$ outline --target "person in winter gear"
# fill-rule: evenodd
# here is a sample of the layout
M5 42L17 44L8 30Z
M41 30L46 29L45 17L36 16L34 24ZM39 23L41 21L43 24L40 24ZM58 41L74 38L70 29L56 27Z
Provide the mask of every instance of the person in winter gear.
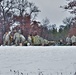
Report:
M76 36L72 35L74 36L71 37L72 45L75 45L76 43Z
M20 33L18 33L15 29L14 37L13 38L15 42L15 46L16 44L18 46L20 42L21 37L20 39Z
M32 44L32 36L30 35L28 35L28 42L31 46Z
M36 47L37 46L41 45L41 40L39 35L35 35L34 37L33 35L33 43Z
M63 46L64 45L63 40L64 39L60 39L60 44L59 42L60 46Z
M25 41L26 40L24 36L21 34L20 35L20 44L21 42L23 46Z
M67 45L71 45L71 37L70 39L69 34L66 38L66 43Z
M48 46L49 43L48 40L44 39L44 45L47 46Z
M10 45L10 33L9 32L5 32L5 34L3 36L3 45Z
M41 36L40 38L40 42L42 43L40 43L43 47L44 45L44 40Z

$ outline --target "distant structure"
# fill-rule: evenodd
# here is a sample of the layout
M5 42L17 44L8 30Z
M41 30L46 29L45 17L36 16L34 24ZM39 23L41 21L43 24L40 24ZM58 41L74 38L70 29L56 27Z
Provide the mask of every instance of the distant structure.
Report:
M70 37L74 35L76 36L76 25L75 25L71 26L71 27L68 34L70 35Z

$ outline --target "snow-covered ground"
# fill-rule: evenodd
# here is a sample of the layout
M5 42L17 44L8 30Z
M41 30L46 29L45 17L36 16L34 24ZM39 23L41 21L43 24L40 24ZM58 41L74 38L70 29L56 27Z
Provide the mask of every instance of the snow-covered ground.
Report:
M1 46L0 49L0 75L21 75L21 71L23 74L24 75L74 75L74 73L76 70L76 47L72 46L66 46L68 47L64 46L65 47L61 46L63 47L57 46L52 46L44 47L40 46L42 47L35 46L37 47L31 46L24 47L18 46L20 47L14 46L9 47L5 46ZM40 74L38 73L43 72Z

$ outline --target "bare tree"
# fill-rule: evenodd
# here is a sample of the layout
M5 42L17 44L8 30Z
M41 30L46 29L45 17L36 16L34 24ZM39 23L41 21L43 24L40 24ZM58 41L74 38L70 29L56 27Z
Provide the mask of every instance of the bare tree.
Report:
M24 16L26 13L28 5L28 1L26 0L15 0L15 5L14 3L15 7L14 10L16 15L19 14L19 16Z
M76 16L76 0L69 0L67 5L61 6L59 7L66 9L67 11L68 9L71 14L75 14Z
M63 21L63 23L68 27L66 28L70 28L70 27L72 24L72 17L66 17Z
M31 21L35 20L35 19L40 11L39 9L34 3L30 2L29 3L29 10L31 18Z
M29 2L26 0L15 0L15 2L14 7L15 5L14 11L15 13L13 14L18 15L23 17L27 14L29 14L31 21L31 22L35 20L37 16L40 11L39 8L34 4L36 3Z
M72 18L72 22L76 24L76 0L69 0L67 4L63 6L60 6L60 7L65 9L69 11L69 12L75 16Z
M25 16L25 14L29 13L30 17L31 17L31 21L33 21L37 16L40 11L39 8L34 4L36 3L29 2L26 0L15 0L15 7L14 11L17 12L18 12L18 13L14 13L17 15L19 13L20 17L21 16Z
M3 23L2 22L3 26L4 32L6 31L6 26L11 19L13 11L11 10L14 8L13 5L14 4L13 0L8 1L10 0L2 0L2 2L0 4L0 13L2 17L1 18L1 19Z
M46 17L46 18L42 20L43 27L49 28L48 27L50 23L49 19Z

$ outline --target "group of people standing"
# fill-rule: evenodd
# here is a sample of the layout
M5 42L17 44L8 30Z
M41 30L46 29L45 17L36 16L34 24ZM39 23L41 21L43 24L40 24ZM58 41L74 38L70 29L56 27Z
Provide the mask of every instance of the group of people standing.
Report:
M25 40L25 38L21 33L21 31L14 30L14 31L13 35L12 32L8 31L7 30L3 36L3 45L17 45L18 46L21 42L23 44Z
M37 46L44 46L48 45L46 46L51 45L52 42L52 45L57 45L62 46L66 45L67 46L75 45L76 47L76 36L74 35L70 37L69 35L67 36L65 42L66 40L65 45L61 39L59 42L55 42L54 40L54 42L46 40L47 39L44 39L38 35L37 34L36 32L34 35L29 35L26 37L22 34L20 30L16 31L18 30L14 30L14 32L13 33L9 31L8 32L7 30L3 36L3 45L6 46L4 45L12 46L10 45L23 46L30 46L28 45Z
M66 38L66 44L69 45L75 45L76 47L76 36L74 35L73 34L70 38L69 34Z
M36 32L34 35L29 35L26 37L22 34L20 30L16 31L18 30L14 30L14 31L13 35L12 32L7 31L9 32L5 32L5 34L3 36L3 45L5 46L6 45L10 46L10 45L23 46L32 45L37 46L41 45L48 44L48 41L45 39L44 39L38 35L37 34Z

